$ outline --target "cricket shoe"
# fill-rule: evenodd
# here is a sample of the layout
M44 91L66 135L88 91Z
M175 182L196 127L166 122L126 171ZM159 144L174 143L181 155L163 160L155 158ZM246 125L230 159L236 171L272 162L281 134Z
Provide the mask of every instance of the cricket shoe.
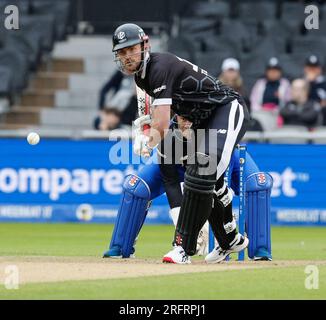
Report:
M249 242L249 240L247 237L243 236L239 233L238 232L235 238L231 243L230 245L231 245L229 249L225 250L222 249L219 245L211 252L205 257L205 261L208 263L218 263L224 260L229 254L238 252L244 249L248 246Z
M163 263L186 264L190 264L191 262L191 261L190 257L189 257L181 246L175 246L172 250L165 255L164 255L163 259Z
M109 251L104 252L103 257L104 258L122 259L123 258L122 253L122 251L120 246L113 246L113 247L108 250ZM135 258L135 250L136 249L132 248L132 252L129 258Z

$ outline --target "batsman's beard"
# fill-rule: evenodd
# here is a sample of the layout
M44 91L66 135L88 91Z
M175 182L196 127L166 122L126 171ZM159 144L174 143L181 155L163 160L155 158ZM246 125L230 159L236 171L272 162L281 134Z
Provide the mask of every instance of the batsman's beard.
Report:
M117 65L119 70L123 73L127 75L131 75L140 72L145 68L147 63L149 59L149 51L150 50L146 49L141 51L134 54L129 55L123 58L119 57L118 52L113 53L115 54L114 60ZM141 58L139 61L133 61L132 58L139 55L140 52ZM128 68L132 66L134 66L134 68L130 69ZM125 62L122 61L124 60Z

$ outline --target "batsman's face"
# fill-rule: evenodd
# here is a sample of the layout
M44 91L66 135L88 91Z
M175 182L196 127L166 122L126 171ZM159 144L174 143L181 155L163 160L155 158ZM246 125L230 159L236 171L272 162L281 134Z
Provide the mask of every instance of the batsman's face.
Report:
M135 73L138 69L141 62L141 46L142 45L138 44L136 45L118 50L117 54L117 58L120 60L125 72L131 75Z

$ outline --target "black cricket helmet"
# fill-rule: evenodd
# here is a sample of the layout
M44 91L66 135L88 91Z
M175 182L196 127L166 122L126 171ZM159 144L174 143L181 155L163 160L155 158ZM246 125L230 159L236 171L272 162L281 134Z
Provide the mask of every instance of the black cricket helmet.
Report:
M144 41L148 40L148 38L142 28L135 24L129 23L120 26L115 30L112 41L113 42L113 46L112 51L116 51L127 47L142 43Z
M124 65L117 55L118 50L136 45L137 44L141 44L141 62L135 73L140 71L143 68L147 58L145 53L145 43L147 43L149 38L145 33L142 28L135 24L129 23L120 26L116 29L113 35L112 42L113 45L112 50L115 54L115 60L117 64L119 69L123 72L125 72Z

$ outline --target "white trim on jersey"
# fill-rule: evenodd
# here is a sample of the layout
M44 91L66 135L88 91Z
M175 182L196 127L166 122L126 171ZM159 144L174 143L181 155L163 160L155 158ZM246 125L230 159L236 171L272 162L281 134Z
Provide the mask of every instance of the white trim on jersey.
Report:
M152 102L152 106L165 105L171 105L172 103L172 99L170 98L158 98L160 99L155 99L153 103Z
M237 100L233 100L231 106L228 122L228 127L227 136L225 141L221 159L217 167L217 174L216 179L219 179L226 170L230 162L231 157L234 146L237 138L242 126L244 118L244 112L243 107ZM238 122L235 129L234 127L235 119L236 112L239 105L239 117Z

